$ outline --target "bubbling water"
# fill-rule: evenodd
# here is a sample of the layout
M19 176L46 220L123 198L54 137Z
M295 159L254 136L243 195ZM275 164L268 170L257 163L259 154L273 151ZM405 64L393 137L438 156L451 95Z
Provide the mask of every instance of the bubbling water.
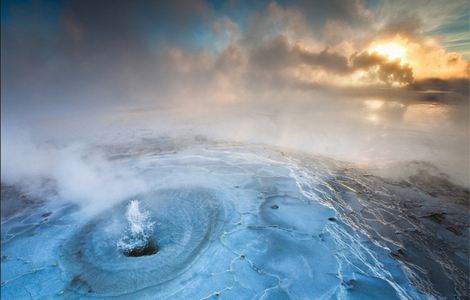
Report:
M127 205L126 217L129 225L126 231L126 235L117 242L117 247L125 256L134 257L138 257L148 255L152 255L158 252L158 248L152 237L155 223L151 220L149 211L142 211L140 207L140 202L137 200L133 200Z

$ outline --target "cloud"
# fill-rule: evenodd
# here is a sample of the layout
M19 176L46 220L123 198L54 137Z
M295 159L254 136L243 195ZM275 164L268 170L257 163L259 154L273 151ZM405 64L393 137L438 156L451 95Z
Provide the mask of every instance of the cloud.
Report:
M69 1L62 4L51 15L48 4L12 10L9 23L2 26L2 101L4 110L19 112L17 116L35 118L57 112L72 114L97 112L122 107L159 104L163 106L203 104L214 99L222 99L226 102L249 100L252 93L258 93L261 89L272 90L297 87L322 88L373 88L379 86L401 86L430 78L449 80L468 77L468 61L456 53L447 53L436 36L422 36L424 32L439 27L422 16L435 16L438 7L433 3L430 13L415 9L417 5L407 4L410 8L406 14L397 5L387 1L382 6L370 7L362 1L335 1L300 1L295 3L279 4L275 1L248 6L244 14L237 15L232 11L241 3L227 3L221 10L204 1L155 2L151 1L126 2L120 1ZM369 52L371 44L392 41L402 44L407 48L406 59L399 62L391 61ZM460 7L453 2L444 8L445 17L439 17L442 22L452 19L450 15ZM37 22L27 23L28 15L38 15Z
M318 53L309 52L302 49L297 45L293 48L294 52L299 58L302 63L314 66L317 66L326 70L337 73L347 73L350 69L348 66L348 59L344 56L336 53L330 52L326 49Z
M355 77L359 71L367 75L360 84L370 84L405 85L413 82L413 77L412 70L409 65L403 65L398 61L388 61L386 57L374 53L362 52L360 54L356 53L349 57L342 54L325 49L319 52L314 52L299 44L290 45L287 39L283 36L279 36L271 40L266 41L250 52L250 60L251 64L254 68L253 72L260 73L268 73L277 72L282 76L286 76L284 71L290 69L294 77L304 81L309 81L309 79L315 79L315 73L321 77L325 74L332 74L329 78L329 82L316 82L331 85L335 85L335 78L332 76L338 76L347 82L348 77Z
M362 53L351 56L352 68L356 70L371 70L370 76L375 76L375 79L390 85L395 83L400 85L405 84L409 84L413 82L413 73L412 68L408 65L404 65L400 64L400 61L388 61L386 57L372 53L362 52ZM372 77L371 81L375 81Z

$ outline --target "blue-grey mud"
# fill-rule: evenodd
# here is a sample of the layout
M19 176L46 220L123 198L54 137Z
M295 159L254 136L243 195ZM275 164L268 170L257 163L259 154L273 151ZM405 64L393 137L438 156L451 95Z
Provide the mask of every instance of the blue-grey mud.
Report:
M386 179L357 165L290 150L260 145L210 141L201 137L178 140L166 138L144 139L132 143L97 146L106 156L114 170L133 170L145 184L145 188L130 197L115 199L98 211L84 213L76 202L58 201L54 182L44 181L44 191L41 196L25 193L19 187L2 184L1 292L4 299L89 299L110 297L120 299L432 299L449 298L466 299L469 292L468 198L469 191L450 182L431 165L419 162L408 162L406 167L415 170L407 179ZM157 247L144 255L124 255L126 236L130 230L139 233Z

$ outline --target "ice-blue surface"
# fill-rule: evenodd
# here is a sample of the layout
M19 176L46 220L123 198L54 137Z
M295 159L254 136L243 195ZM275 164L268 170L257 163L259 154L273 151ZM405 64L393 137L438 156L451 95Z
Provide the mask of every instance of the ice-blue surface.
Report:
M47 202L37 208L24 210L18 215L2 220L2 299L54 298L81 299L111 296L124 299L412 299L424 298L409 282L399 262L391 257L388 250L378 246L366 236L346 224L322 196L333 192L323 180L330 175L327 166L318 166L314 176L308 176L296 162L274 151L234 147L199 148L173 153L144 153L137 156L130 155L115 161L114 168L134 168L147 183L147 188L130 199L120 199L105 209L92 215L64 199ZM160 249L156 254L138 257L126 257L117 245L127 229L126 209L132 199L138 200L142 209L148 212L154 225L152 237Z

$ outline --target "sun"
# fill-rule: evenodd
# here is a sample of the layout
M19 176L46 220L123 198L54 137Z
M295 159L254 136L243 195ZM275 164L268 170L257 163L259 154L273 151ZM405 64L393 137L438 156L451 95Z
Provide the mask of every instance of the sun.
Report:
M400 44L396 42L381 42L379 43L373 43L369 49L368 50L369 53L375 53L386 58L388 59L386 60L392 61L399 60L402 64L406 58L406 53L407 51L405 46Z

